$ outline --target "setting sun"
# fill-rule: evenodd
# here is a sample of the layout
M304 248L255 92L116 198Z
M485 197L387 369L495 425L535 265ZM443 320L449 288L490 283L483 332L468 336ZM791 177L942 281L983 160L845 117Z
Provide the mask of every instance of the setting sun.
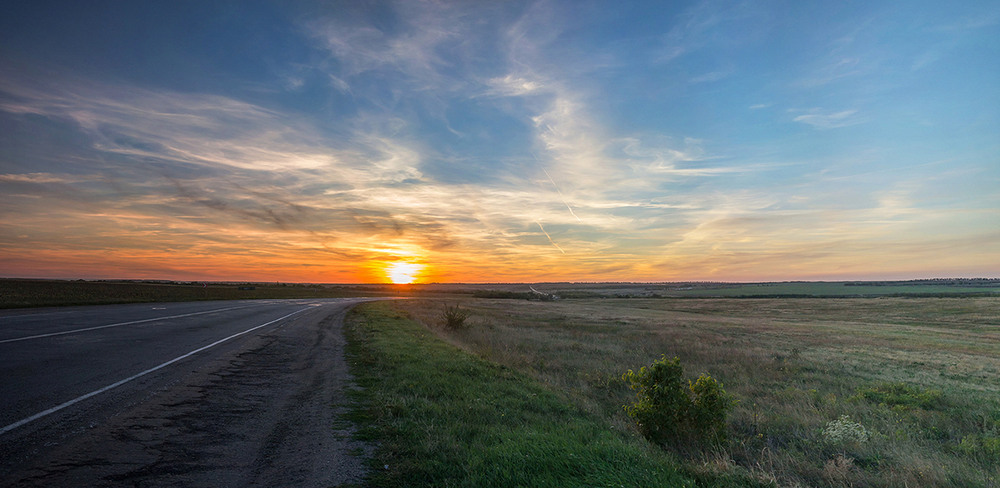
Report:
M423 265L415 263L401 262L395 262L387 265L386 269L386 273L390 281L394 284L406 284L413 283L417 274L423 269Z

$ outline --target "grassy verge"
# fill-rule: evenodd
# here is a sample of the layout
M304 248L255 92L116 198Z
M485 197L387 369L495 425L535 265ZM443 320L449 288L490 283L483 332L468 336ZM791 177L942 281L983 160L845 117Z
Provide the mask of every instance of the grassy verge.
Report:
M637 437L611 428L607 423L585 412L524 374L470 355L444 342L389 303L371 303L356 307L346 323L352 372L362 387L353 419L363 425L361 435L378 443L370 481L371 486L530 486L534 487L601 486L695 486L695 482L679 473L673 458Z

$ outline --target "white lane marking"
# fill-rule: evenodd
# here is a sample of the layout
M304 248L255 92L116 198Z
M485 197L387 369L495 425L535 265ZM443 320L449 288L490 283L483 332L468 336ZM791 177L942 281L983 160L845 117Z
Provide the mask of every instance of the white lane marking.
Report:
M306 307L279 318L232 335L197 349L117 382L73 399L8 425L0 429L0 435L77 403L110 390L165 367L234 338L272 324L312 308Z
M238 307L230 307L186 314L161 317L97 326L79 329L43 334L0 340L0 344L63 335L114 327L170 319L187 317L211 313L251 307L252 305Z

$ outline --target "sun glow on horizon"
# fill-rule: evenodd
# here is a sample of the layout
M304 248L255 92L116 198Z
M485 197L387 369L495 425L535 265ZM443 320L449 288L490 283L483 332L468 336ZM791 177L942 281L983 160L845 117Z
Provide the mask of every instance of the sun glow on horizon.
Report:
M201 8L205 2L166 2L115 10L113 29L106 14L89 10L67 15L45 2L23 2L0 38L0 278L379 284L400 291L439 283L892 281L944 277L1000 277L1000 167L997 156L999 116L996 85L1000 1L922 2L917 9L904 2L806 2L792 10L782 4L696 1L655 9L649 1L624 10L599 1L581 11L578 2L411 2L375 1L319 10L292 2L241 2L239 9ZM214 49L184 49L193 39L212 39Z
M405 262L394 262L388 264L385 269L388 279L394 284L408 284L413 283L416 279L416 275L422 271L424 267L422 264Z

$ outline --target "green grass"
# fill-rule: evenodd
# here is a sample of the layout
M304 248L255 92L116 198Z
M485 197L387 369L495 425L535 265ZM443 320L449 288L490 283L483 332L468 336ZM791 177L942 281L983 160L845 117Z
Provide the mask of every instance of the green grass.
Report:
M756 299L632 299L564 300L553 302L466 299L460 304L472 312L467 330L429 329L466 351L533 377L551 390L560 392L586 412L621 430L635 429L621 407L635 398L621 379L622 372L646 365L663 354L679 357L689 375L709 373L740 399L728 421L729 444L713 451L688 456L682 465L685 473L773 482L779 486L964 487L1000 488L1000 298ZM393 307L433 327L444 303L425 300L393 302ZM864 442L827 435L829 425L845 416L867 434Z
M466 353L442 341L422 325L396 310L394 303L369 303L356 307L346 322L352 371L361 388L353 418L364 426L360 432L365 439L377 441L378 448L372 463L371 486L562 487L587 486L697 486L694 480L680 473L674 458L627 431L615 429L603 420L588 413L526 375Z

